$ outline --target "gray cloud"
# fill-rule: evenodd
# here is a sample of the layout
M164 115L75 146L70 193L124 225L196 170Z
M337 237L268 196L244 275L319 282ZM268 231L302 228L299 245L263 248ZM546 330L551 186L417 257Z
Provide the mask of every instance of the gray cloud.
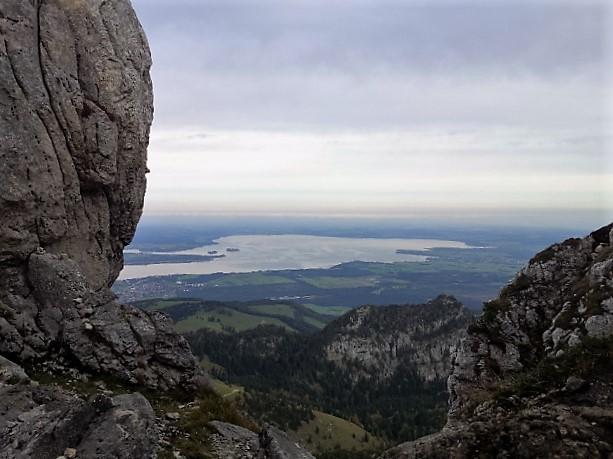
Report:
M489 186L489 197L501 206L560 207L571 205L601 208L610 202L611 163L606 160L610 153L611 91L611 7L608 1L522 1L312 0L133 0L153 48L156 115L151 159L159 171L173 169L174 178L153 172L148 204L153 209L174 193L178 196L164 208L175 208L177 201L203 212L208 204L185 202L184 195L212 196L219 208L233 209L233 203L241 203L241 209L275 209L280 195L293 197L286 205L306 208L314 212L322 197L303 190L329 189L325 205L334 210L348 207L348 192L353 202L385 203L390 199L382 194L389 177L397 177L396 206L403 208L403 198L416 197L426 205L437 205L451 197L455 208L486 204L474 182ZM291 173L285 169L272 190L270 177L278 172L260 170L260 163L275 165L292 156L286 149L292 149L300 166L308 158L332 164L313 170L300 184L282 179ZM378 164L355 160L347 170L347 155L387 156L391 150L399 159ZM174 154L188 154L204 162L184 172ZM331 147L323 140L358 132L347 150L341 145ZM345 198L340 197L337 165L347 177ZM413 158L431 157L426 169L415 170ZM212 156L224 172L207 171ZM409 185L423 179L422 193ZM440 170L447 171L446 183L440 183ZM249 180L234 166L239 160ZM226 186L236 180L236 190L229 193ZM473 177L474 166L487 168ZM274 136L282 132L284 141L270 140ZM579 196L572 188L590 189ZM366 180L375 169L378 179ZM440 195L444 185L449 195ZM452 175L461 169L463 176Z
M506 122L532 110L531 99L538 103L540 116L549 117L544 108L551 104L553 117L560 118L560 102L554 100L573 88L579 90L568 108L573 112L585 113L589 106L588 123L603 117L607 72L611 64L607 54L607 9L604 3L567 4L441 3L428 6L412 2L331 1L321 2L180 1L139 0L135 3L149 36L155 57L154 77L158 96L158 118L161 123L199 122L211 126L323 126L366 127L369 123L398 125L437 120ZM512 106L501 91L513 94ZM468 104L459 92L464 91L471 99ZM574 116L569 125L578 123Z
M419 72L448 71L480 72L484 71L529 72L544 74L571 72L590 66L603 70L607 24L606 4L561 4L476 3L428 6L405 3L335 2L280 3L274 2L189 2L180 7L174 2L151 2L147 0L136 2L141 17L148 29L152 41L166 51L170 46L177 53L192 57L183 64L210 72L231 70L250 71L282 71L290 69L340 69L344 71L366 72L381 67Z

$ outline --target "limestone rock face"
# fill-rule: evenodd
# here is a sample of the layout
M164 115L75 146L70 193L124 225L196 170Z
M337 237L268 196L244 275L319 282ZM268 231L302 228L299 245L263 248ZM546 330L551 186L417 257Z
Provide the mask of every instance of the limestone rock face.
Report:
M613 453L613 272L613 223L581 239L572 239L552 246L534 257L496 299L486 304L481 318L468 329L468 335L454 357L452 374L449 378L450 407L448 423L442 432L402 445L387 452L383 457L387 459L430 458L453 458L611 457Z
M406 306L364 306L346 314L332 323L324 332L323 347L327 359L341 366L350 361L354 369L363 368L361 376L367 378L377 378L380 384L392 378L402 365L404 371L409 364L424 382L446 379L451 369L451 356L465 334L465 329L473 320L472 314L453 297L442 295L426 304Z
M165 317L118 305L109 289L123 266L122 248L131 241L142 211L146 182L146 152L153 109L150 73L151 60L146 38L128 0L5 0L0 5L0 354L20 363L54 362L116 377L155 388L168 388L190 381L196 365L186 342L174 333Z
M122 248L131 240L141 213L146 182L146 151L152 115L152 90L149 72L151 61L146 39L128 1L82 0L78 1L46 0L27 1L7 0L0 5L0 107L0 158L0 245L3 264L24 266L30 254L40 246L53 253L65 253L75 260L94 288L109 286L122 268Z
M567 349L581 344L586 337L604 338L613 337L613 249L611 245L613 225L609 225L582 239L571 239L553 246L538 254L518 273L513 281L503 290L497 299L486 304L483 316L472 329L455 358L453 372L449 380L451 408L451 416L473 408L474 392L498 382L501 377L534 367L545 358L552 358L563 355Z

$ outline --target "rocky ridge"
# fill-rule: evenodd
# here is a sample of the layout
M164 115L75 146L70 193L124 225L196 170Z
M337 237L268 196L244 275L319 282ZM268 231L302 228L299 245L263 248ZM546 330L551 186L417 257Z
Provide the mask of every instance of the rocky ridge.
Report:
M325 337L323 346L325 357L330 361L342 367L347 360L364 369L362 376L366 378L376 378L379 384L390 379L402 364L408 360L422 380L426 382L446 378L451 368L451 355L465 334L465 329L473 320L472 314L453 297L442 295L424 305L400 306L366 306L353 310L335 321L322 333Z
M407 440L438 430L445 422L445 380L451 369L451 355L474 318L471 312L451 296L440 296L433 300L419 305L364 306L335 319L322 330L312 334L299 334L271 325L236 333L220 333L202 328L186 335L198 357L214 364L212 374L228 382L245 388L245 407L257 421L273 423L287 431L298 432L302 426L311 422L319 411L357 422L373 437ZM310 444L311 450L323 452L327 445L312 437ZM361 447L374 450L376 441Z
M496 299L486 304L483 315L469 330L453 361L453 370L449 380L450 407L448 424L441 432L398 447L386 453L385 458L493 457L506 458L553 457L611 457L613 453L613 276L613 223L581 239L571 239L552 246L534 257Z

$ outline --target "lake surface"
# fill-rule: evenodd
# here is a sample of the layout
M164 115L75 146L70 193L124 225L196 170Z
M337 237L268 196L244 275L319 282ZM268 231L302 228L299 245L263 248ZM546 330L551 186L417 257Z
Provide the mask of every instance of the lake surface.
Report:
M138 278L152 276L178 274L194 274L233 273L272 270L320 268L328 268L342 263L354 261L377 262L420 262L428 259L428 250L434 248L458 248L467 249L471 247L462 242L430 239L391 239L327 237L303 235L243 235L218 238L214 244L183 251L165 253L183 255L211 255L213 251L226 256L205 262L134 265L125 266L118 279ZM395 252L402 249L424 252L424 255L408 254L399 254Z

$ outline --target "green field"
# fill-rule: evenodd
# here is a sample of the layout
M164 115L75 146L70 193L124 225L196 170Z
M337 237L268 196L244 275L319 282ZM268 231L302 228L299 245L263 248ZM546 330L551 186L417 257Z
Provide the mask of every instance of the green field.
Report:
M170 299L156 299L139 301L134 305L146 310L162 310L174 320L176 330L181 333L187 333L202 329L225 333L245 331L264 325L271 325L283 328L289 331L303 333L313 333L325 327L336 316L324 314L296 303L280 301L266 300L247 302L231 302L207 301L191 298L172 298Z
M303 321L307 323L308 324L312 325L317 328L320 329L324 328L327 324L327 323L316 319L311 317L303 317Z
M248 273L229 274L209 282L209 285L213 287L230 287L253 286L271 285L280 284L290 284L295 282L293 280L288 278L263 272L252 272Z
M211 387L217 394L226 399L231 400L239 400L243 398L245 390L242 386L228 384L218 379L211 377L210 379Z
M220 332L226 332L232 329L236 331L243 331L254 328L260 325L275 325L286 329L290 331L296 331L294 329L279 319L271 317L266 317L248 314L231 309L221 308L217 310L197 313L185 319L176 322L175 327L179 333L185 333L199 329L206 328Z
M278 315L291 318L295 317L295 310L290 306L286 304L264 304L260 305L249 306L249 310L265 314Z
M301 280L306 283L320 289L341 289L348 288L371 287L377 285L377 279L374 277L347 277L325 276L319 276L317 277L302 277Z
M307 423L302 425L297 431L292 433L295 438L313 452L331 450L338 448L349 451L354 450L359 451L364 450L373 449L380 445L380 441L359 426L347 420L328 414L318 411L313 411L314 419Z
M176 299L161 299L152 302L148 304L147 309L154 310L163 310L177 305L186 303L191 301L190 300ZM198 302L198 300L193 300L190 302Z
M353 308L341 306L322 306L310 303L306 303L302 305L316 312L321 314L335 316L339 316L347 312Z

